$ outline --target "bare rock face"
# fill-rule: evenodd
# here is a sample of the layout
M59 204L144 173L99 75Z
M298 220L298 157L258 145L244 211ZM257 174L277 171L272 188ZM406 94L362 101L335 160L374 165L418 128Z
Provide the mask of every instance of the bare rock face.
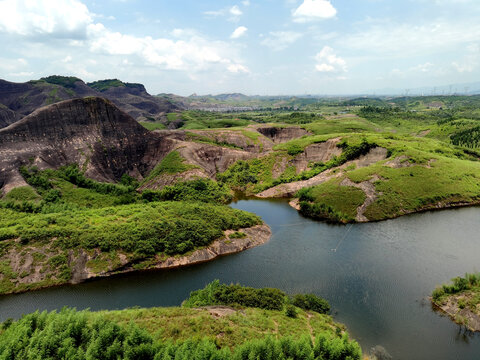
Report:
M289 141L293 139L299 138L305 135L311 135L311 133L306 130L299 127L288 127L284 128L276 127L258 127L257 131L268 138L269 138L275 143L281 143Z
M19 115L17 114L13 111L6 107L1 107L1 104L0 107L0 128L6 127L7 126L19 120Z
M167 99L150 95L142 84L130 83L121 83L122 86L112 86L100 92L99 95L110 100L120 108L138 121L160 120L164 117L166 113L178 111L180 108Z
M139 84L120 83L124 86L110 88L102 92L95 90L79 79L64 86L53 82L48 78L24 83L16 83L0 80L0 129L30 114L38 108L65 100L90 96L95 96L107 98L120 108L138 121L162 119L166 113L178 111L179 107L166 98L156 97L149 95L144 86ZM63 77L56 77L64 80L69 78ZM11 112L15 115L13 118Z
M335 138L319 143L310 145L305 148L304 152L296 156L293 162L293 164L297 169L298 172L304 171L308 169L309 163L314 162L326 162L330 160L335 156L341 155L342 149L336 146L340 142L340 138Z
M110 101L100 98L85 98L65 101L41 108L19 121L5 128L0 130L0 189L6 190L10 187L18 186L22 180L18 170L21 165L36 165L39 169L54 168L73 163L85 168L87 176L100 181L117 181L126 173L141 179L151 168L173 148L174 142L157 134L152 133L142 127L134 119L117 108Z

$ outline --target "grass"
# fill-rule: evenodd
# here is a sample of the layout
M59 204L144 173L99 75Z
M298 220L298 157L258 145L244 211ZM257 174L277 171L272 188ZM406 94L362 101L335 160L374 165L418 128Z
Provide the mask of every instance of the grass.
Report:
M155 339L164 340L184 341L188 339L198 339L207 338L216 342L218 346L232 348L249 340L263 338L268 335L282 337L293 337L298 338L305 335L310 336L308 324L312 325L313 337L326 332L333 334L335 328L346 329L341 325L335 324L330 316L313 313L308 316L306 312L299 309L297 319L292 319L284 315L283 311L276 311L251 308L247 308L242 311L235 311L231 314L220 318L215 318L205 309L173 308L152 308L150 309L130 309L118 311L108 311L91 314L92 318L98 317L114 321L123 325L128 325L132 320L135 324L153 334Z
M125 87L125 84L121 81L117 79L109 79L105 80L101 80L89 83L87 83L88 86L93 89L98 91L103 92L107 90L112 87Z
M108 354L110 358L155 360L156 359L215 359L219 360L242 359L256 359L273 360L287 358L294 360L308 359L347 360L360 360L362 355L360 346L345 333L343 325L334 323L330 316L311 313L298 309L295 318L289 317L282 311L273 311L251 308L246 308L239 310L231 309L221 316L214 316L206 309L166 308L133 309L93 312L86 310L78 312L74 309L64 308L59 312L46 312L29 314L16 321L8 320L0 325L0 357L30 360L41 358L59 359L64 358L103 358Z
M161 162L157 165L155 167L144 180L143 183L146 183L159 176L165 174L176 174L184 172L195 167L194 165L186 164L184 163L185 159L183 159L178 151L172 151L163 158Z
M166 125L160 122L153 122L141 121L143 122L139 122L143 127L150 131L159 130L163 130L167 128Z
M334 209L341 222L353 222L357 214L357 208L363 204L366 198L364 192L360 189L354 187L344 186L340 185L341 179L336 179L317 186L300 190L297 195L301 202L301 212L305 215L318 218L319 215L315 216L314 209L311 209L309 205L312 203L317 204L322 204L328 208ZM327 214L323 214L323 220L337 220Z
M35 191L32 187L28 186L21 186L23 187L18 187L13 189L5 196L4 200L9 201L16 201L20 202L27 201L36 201L41 199L41 198Z

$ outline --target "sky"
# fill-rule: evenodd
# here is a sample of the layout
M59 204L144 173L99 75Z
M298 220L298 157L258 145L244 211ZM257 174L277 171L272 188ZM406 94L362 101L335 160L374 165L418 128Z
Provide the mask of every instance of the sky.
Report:
M480 81L480 0L192 0L0 0L0 78L18 83L54 74L76 76L86 81L114 78L127 82L143 83L151 94L172 93L182 95L236 92L264 95L310 94L321 95L359 94L390 89L405 89Z

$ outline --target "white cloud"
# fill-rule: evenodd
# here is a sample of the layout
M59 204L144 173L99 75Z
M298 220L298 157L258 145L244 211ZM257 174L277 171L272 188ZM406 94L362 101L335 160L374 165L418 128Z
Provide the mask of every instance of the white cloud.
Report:
M228 8L224 8L219 10L205 11L204 14L210 17L228 17L227 20L234 22L238 21L240 17L243 13L241 9L240 9L238 5L234 5L234 6Z
M329 0L304 0L302 4L295 10L294 10L292 14L294 22L303 23L332 18L337 14L337 10L333 6Z
M443 51L451 51L460 45L476 42L480 39L480 23L476 22L472 22L451 20L437 20L432 22L419 25L405 23L401 24L397 24L390 22L381 22L373 25L366 29L345 37L342 40L342 45L352 50L356 50L370 53L376 57L380 56L384 57L403 58L428 54L437 53Z
M337 56L332 48L326 45L315 57L317 63L315 66L316 71L321 72L337 73L338 72L346 72L347 70L346 61L340 57Z
M230 38L235 39L239 38L246 34L246 33L248 29L244 26L238 26L231 35Z
M240 64L232 64L227 67L228 71L232 72L233 73L249 73L249 69L245 66Z
M55 38L60 38L83 39L86 35L86 28L88 24L92 23L92 15L86 6L79 1L75 0L63 0L59 1L41 0L4 0L0 2L0 31L18 35L34 37L37 36L47 36Z
M232 66L242 65L233 59L238 57L234 48L227 43L219 41L212 41L201 36L191 30L183 32L179 29L175 30L175 34L183 38L173 40L165 38L139 37L110 31L101 24L89 25L90 48L92 52L101 54L131 56L135 57L136 61L140 60L144 64L154 66L161 69L185 71L191 73L208 69L214 66L228 69Z
M214 41L191 29L174 29L169 37L137 36L111 30L101 23L93 23L93 17L86 6L76 0L61 0L56 1L46 0L0 0L0 32L7 32L27 39L17 51L24 57L41 59L56 66L55 73L65 71L91 79L95 75L87 68L91 67L99 71L102 62L121 73L119 66L134 66L140 69L177 70L189 75L204 71L237 73L248 72L248 68L241 63L238 51L232 44L220 41ZM9 72L18 74L25 69L18 69L18 65L26 65L25 60L18 60L10 66ZM244 27L238 27L234 33L238 38L248 30ZM238 7L231 7L231 14L238 14ZM51 39L66 38L70 41L55 42ZM90 63L93 59L98 60L97 64Z
M250 5L250 1L248 0L244 0L243 2L242 0L242 5L246 6L246 7Z
M231 7L229 11L231 15L236 16L241 16L243 13L239 8L237 5L235 5Z
M268 37L261 41L261 44L270 48L276 51L279 51L285 49L303 36L301 33L290 31L279 31L275 32L270 32Z

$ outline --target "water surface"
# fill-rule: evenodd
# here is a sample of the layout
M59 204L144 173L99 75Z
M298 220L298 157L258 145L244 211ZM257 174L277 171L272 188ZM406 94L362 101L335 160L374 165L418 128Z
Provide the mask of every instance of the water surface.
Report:
M436 286L457 275L480 270L480 207L417 214L383 222L340 226L316 222L302 217L284 201L241 200L231 206L258 214L272 227L273 238L265 245L237 254L220 258L212 262L175 270L146 272L121 276L77 285L60 287L22 294L0 297L0 321L39 309L50 310L70 306L80 309L119 309L135 306L145 307L178 305L194 290L215 279L258 287L266 286L279 288L289 293L312 292L326 298L331 303L335 319L346 324L352 337L359 341L365 352L379 343L396 359L480 359L480 335L470 334L447 318L433 311L427 297Z

